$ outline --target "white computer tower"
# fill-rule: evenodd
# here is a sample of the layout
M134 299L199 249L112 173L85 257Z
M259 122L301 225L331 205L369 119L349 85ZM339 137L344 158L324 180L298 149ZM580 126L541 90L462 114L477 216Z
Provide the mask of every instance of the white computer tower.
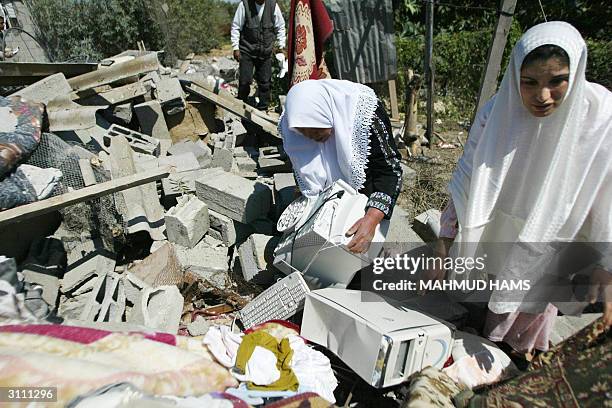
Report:
M280 217L278 227L284 234L275 251L274 265L280 270L287 274L300 270L311 287L346 287L358 271L371 263L373 258L380 254L389 226L388 220L383 220L379 225L368 252L364 254L352 254L346 247L352 238L344 236L357 220L364 216L368 198L340 180L328 188L315 199L300 198L290 205Z
M301 336L310 341L322 345L338 356L342 361L368 383L377 388L389 387L404 382L412 374L428 366L442 368L450 356L453 340L451 326L418 311L409 309L400 304L370 292L331 288L311 291L306 298L301 329Z

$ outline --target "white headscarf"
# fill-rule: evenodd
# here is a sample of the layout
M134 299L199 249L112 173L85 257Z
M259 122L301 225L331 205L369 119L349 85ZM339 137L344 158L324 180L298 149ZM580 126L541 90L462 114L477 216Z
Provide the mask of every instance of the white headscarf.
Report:
M334 182L341 179L357 190L363 188L366 178L365 173L369 150L369 130L379 101L374 92L366 86L348 81L326 79L328 80L306 80L293 86L287 96L285 110L279 124L279 130L282 135L285 149L291 160L300 189L305 196L315 196ZM333 128L331 137L324 143L316 142L302 135L296 128L300 127L317 128Z
M470 140L449 185L460 226L453 250L457 256L473 256L478 242L514 242L529 245L533 243L567 242L575 240L586 222L594 225L589 232L591 241L612 242L612 159L612 94L603 87L586 81L585 72L587 57L586 44L577 30L565 22L548 22L533 27L524 34L515 47L497 95L484 107L470 133ZM549 44L558 45L569 55L570 67L568 90L561 105L547 117L534 117L523 104L520 93L520 71L524 58L537 47ZM492 310L500 313L513 310L506 309Z

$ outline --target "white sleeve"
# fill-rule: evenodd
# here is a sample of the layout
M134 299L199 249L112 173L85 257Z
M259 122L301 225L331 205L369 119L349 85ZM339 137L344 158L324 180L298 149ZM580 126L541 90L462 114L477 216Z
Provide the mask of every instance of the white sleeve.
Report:
M242 28L244 24L245 16L244 3L240 2L237 8L232 22L230 36L233 51L239 49L240 34Z
M274 17L275 15L275 30L277 35L277 39L278 45L280 49L285 49L286 38L285 23L282 13L277 3L275 10Z

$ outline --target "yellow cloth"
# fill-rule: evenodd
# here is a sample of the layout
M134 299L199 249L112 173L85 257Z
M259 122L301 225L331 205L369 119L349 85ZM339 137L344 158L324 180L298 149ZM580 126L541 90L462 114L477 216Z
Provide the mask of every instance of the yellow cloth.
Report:
M290 347L289 341L286 337L279 343L275 337L263 331L257 331L243 337L243 338L237 353L235 367L245 374L246 366L256 346L262 347L272 352L277 357L277 368L280 373L280 379L270 385L262 386L255 385L251 382L247 383L247 388L252 390L283 391L297 391L299 385L299 381L290 367L291 360L293 356L293 351Z

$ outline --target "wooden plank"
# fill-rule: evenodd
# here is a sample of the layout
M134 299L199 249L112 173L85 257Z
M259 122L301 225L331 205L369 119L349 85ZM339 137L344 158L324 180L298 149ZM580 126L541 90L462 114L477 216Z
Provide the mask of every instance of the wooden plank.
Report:
M388 81L388 85L390 98L391 110L391 119L395 120L399 120L399 108L397 96L396 86L396 82L394 79Z
M11 209L0 212L0 227L47 213L78 203L135 187L165 178L170 174L169 168L164 168L135 174L87 187L64 194Z
M501 64L509 30L511 26L513 15L517 1L515 0L503 0L502 8L499 15L494 36L490 46L487 60L487 64L482 77L478 100L473 116L475 118L477 111L493 96L496 91L497 85L497 79L501 68Z
M243 118L259 126L267 132L279 138L277 127L277 123L273 122L273 119L268 120L265 114L235 98L230 98L225 96L221 96L216 94L210 90L203 84L202 84L197 81L188 80L186 86L186 90L194 94L204 98L212 102L226 110Z

